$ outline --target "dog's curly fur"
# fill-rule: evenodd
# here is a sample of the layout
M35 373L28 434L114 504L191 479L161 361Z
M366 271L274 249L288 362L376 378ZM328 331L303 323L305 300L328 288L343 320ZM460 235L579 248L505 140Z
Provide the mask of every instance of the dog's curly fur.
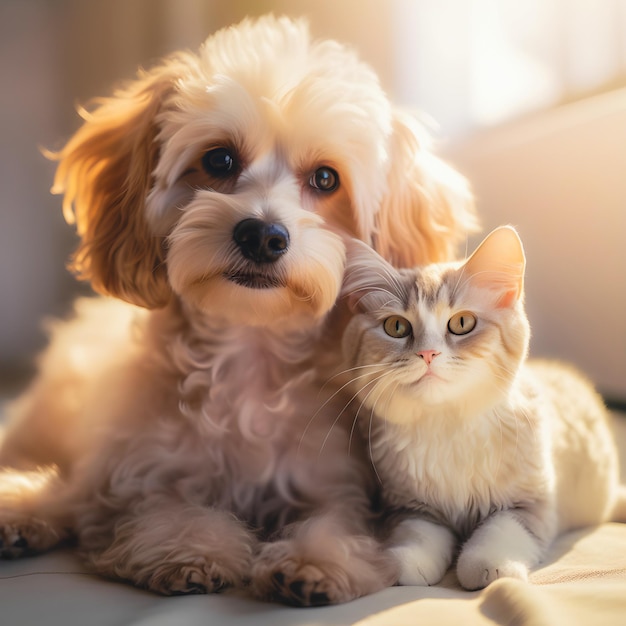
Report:
M358 237L399 266L447 259L474 224L472 203L464 179L433 156L418 125L391 107L374 74L349 51L333 41L311 41L304 22L264 16L215 33L196 54L174 54L83 114L85 122L59 153L55 192L64 193L65 216L75 223L81 243L72 260L73 270L107 298L78 300L75 319L53 326L51 345L41 358L39 375L12 408L0 455L0 550L5 558L48 549L72 532L96 571L164 594L213 592L249 581L254 594L302 606L346 601L393 583L395 572L368 529L368 472L349 440L349 427L336 422L341 411L318 390L314 354L324 317L338 297L344 266L344 237Z

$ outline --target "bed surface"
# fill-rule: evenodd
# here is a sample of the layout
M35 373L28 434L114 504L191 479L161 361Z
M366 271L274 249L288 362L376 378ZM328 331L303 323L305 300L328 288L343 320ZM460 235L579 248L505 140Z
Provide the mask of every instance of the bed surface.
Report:
M90 574L71 550L63 550L15 561L0 561L0 625L5 626L28 626L42 624L49 626L164 626L172 624L230 626L352 625L375 626L409 626L414 624L444 626L502 624L520 626L626 625L626 524L606 524L599 527L572 532L561 537L555 542L542 566L532 572L529 583L508 579L499 580L481 592L466 592L459 587L453 573L449 572L439 585L431 587L394 587L347 604L331 607L299 609L254 601L242 591L231 591L218 595L165 598ZM616 414L615 425L624 468L626 464L626 416Z
M92 626L128 625L157 626L172 624L276 626L287 625L348 625L389 626L415 624L458 625L507 624L540 626L571 625L626 625L626 525L607 524L598 528L567 534L554 544L545 565L533 573L529 584L510 579L502 579L481 592L465 592L458 587L453 574L449 573L441 584L430 588L394 587L347 604L331 607L299 609L255 601L242 592L229 592L219 595L164 598L120 583L107 581L86 572L76 557L70 551L61 551L27 559L0 563L0 622L4 626L32 625L67 626L88 624Z

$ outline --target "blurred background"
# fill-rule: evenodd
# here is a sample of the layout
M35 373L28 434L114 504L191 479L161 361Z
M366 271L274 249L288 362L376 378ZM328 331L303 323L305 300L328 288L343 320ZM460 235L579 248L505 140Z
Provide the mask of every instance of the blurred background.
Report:
M588 373L609 399L626 404L626 0L249 0L0 0L0 383L15 389L29 374L34 354L46 343L40 320L68 312L72 298L81 289L64 268L75 242L72 231L61 219L60 198L48 194L55 167L40 154L40 148L59 148L80 123L74 108L95 96L108 94L115 83L133 76L136 68L178 48L195 49L210 33L241 18L270 11L309 18L314 36L335 38L354 47L378 73L384 87L394 102L423 112L431 121L439 152L472 180L485 231L504 222L518 226L528 253L527 301L534 333L532 354L571 360Z

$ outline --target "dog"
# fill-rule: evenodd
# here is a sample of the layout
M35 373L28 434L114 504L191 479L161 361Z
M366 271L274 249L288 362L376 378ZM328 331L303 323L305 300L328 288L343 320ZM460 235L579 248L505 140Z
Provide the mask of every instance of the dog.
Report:
M397 573L371 532L368 470L358 450L350 450L349 426L336 419L342 410L320 391L315 353L325 318L337 299L343 277L346 238L359 238L397 266L448 259L476 222L467 181L433 154L421 125L391 105L372 70L340 43L312 40L305 21L267 16L218 31L196 53L175 53L81 113L85 122L54 157L58 162L53 191L64 194L63 211L80 239L70 268L101 296L78 300L73 319L51 326L51 343L40 359L38 376L11 408L0 452L0 550L5 559L47 550L72 536L94 571L163 594L208 593L247 584L257 597L302 606L344 602L393 584Z

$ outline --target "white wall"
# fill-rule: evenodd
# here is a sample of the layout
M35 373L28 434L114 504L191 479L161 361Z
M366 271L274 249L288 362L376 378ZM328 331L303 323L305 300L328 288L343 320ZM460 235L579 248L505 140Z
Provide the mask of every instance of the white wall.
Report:
M447 155L472 181L486 232L501 223L510 223L518 227L524 241L528 260L527 283L527 301L533 332L531 349L534 355L550 356L572 361L588 373L604 393L615 398L626 399L626 93L625 89L576 103L477 135L449 148Z

